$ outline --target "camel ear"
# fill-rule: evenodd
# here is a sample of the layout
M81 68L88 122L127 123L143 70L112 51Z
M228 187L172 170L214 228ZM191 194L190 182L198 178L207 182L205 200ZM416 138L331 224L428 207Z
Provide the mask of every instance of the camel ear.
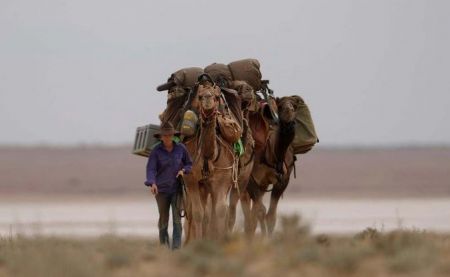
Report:
M218 85L214 85L213 87L213 91L214 95L216 98L220 97L221 91L220 87Z
M290 97L292 101L293 106L294 104L294 109L296 110L298 106L299 106L301 102L301 98L297 95L294 95L290 96Z
M304 103L304 101L302 97L298 95L294 95L297 105L297 106Z
M279 103L280 105L280 100L282 100L278 97L275 97L275 101L278 107Z

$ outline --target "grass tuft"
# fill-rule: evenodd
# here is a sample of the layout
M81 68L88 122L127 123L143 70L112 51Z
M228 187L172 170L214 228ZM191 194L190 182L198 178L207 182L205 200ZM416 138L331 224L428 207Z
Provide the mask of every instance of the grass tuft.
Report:
M18 236L0 240L0 276L163 276L300 276L330 276L343 275L364 276L382 276L419 274L423 276L432 275L450 275L449 261L450 255L450 235L435 234L414 230L399 230L387 233L369 228L354 236L319 235L311 236L309 227L303 223L300 217L291 216L280 219L281 229L271 238L264 238L258 235L249 241L244 235L234 234L223 241L201 240L195 241L177 251L171 251L154 241L149 241L143 238L119 237L112 235L89 239L69 239L46 237L28 237Z

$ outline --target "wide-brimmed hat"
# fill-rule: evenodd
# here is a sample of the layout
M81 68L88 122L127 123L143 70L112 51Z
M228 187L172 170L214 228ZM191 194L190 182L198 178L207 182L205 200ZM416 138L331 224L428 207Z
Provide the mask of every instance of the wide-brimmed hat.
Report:
M160 129L159 132L154 134L154 137L159 139L161 136L166 135L172 135L179 136L180 134L180 132L176 131L172 124L169 122L165 122L160 125Z

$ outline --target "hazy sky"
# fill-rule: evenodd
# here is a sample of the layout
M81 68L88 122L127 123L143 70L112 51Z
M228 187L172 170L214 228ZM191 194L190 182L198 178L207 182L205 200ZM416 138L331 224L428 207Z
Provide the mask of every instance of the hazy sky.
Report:
M330 1L168 1L19 0L0 0L0 144L25 144L132 143L136 126L157 122L157 116L165 107L166 95L155 90L172 72L184 67L197 66L203 67L213 62L228 63L234 60L251 57L259 59L264 79L269 79L277 96L296 94L302 95L309 105L323 146L439 144L450 144L450 15L450 2L444 0Z

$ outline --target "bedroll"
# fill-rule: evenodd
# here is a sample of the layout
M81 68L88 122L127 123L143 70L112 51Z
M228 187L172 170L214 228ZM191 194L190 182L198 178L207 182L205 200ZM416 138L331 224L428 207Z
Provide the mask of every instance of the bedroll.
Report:
M295 123L295 135L294 139L292 143L294 154L303 154L311 150L315 144L319 142L309 108L308 107L300 96L296 96L300 99L296 112Z
M262 84L261 80L262 76L260 69L260 64L258 60L254 59L244 59L229 63L228 66L234 80L240 80L245 81L252 86L255 91L262 89Z
M158 86L157 89L159 91L163 91L168 90L173 87L175 86L179 86L185 88L192 88L195 84L196 83L199 76L204 73L202 68L196 67L192 67L188 68L184 68L172 73L167 82Z
M256 92L262 88L262 74L260 70L260 64L258 60L254 59L243 59L241 60L233 61L227 65L219 63L214 63L205 67L204 72L208 74L213 78L214 82L218 83L221 86L230 85L231 81L246 81Z

